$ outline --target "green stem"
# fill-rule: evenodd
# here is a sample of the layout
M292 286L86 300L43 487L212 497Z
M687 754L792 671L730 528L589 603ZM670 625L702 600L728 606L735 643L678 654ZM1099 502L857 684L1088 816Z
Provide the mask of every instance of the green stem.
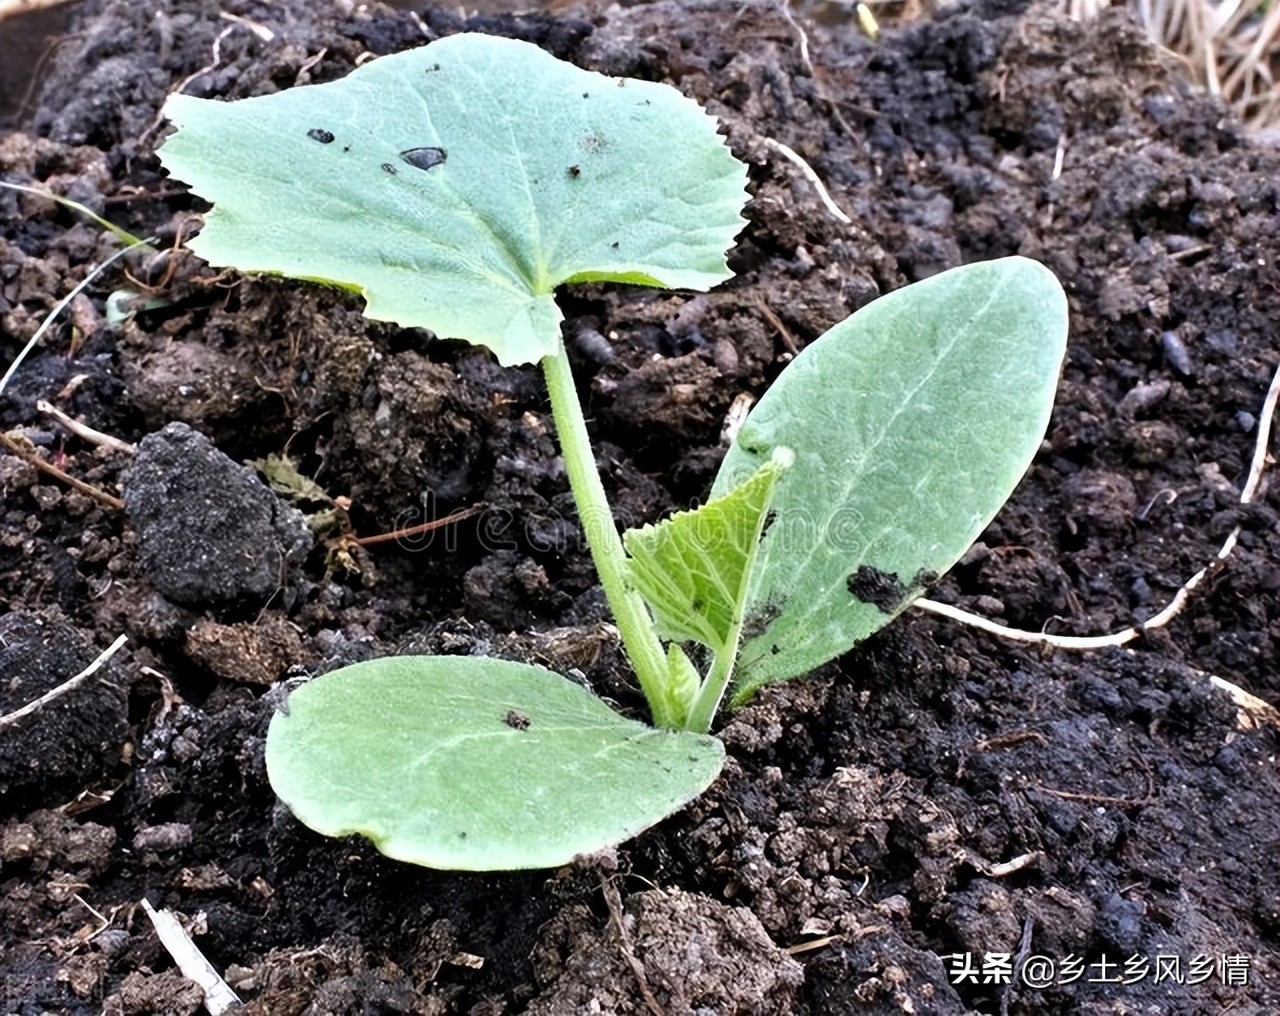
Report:
M668 681L666 657L645 603L630 586L626 577L626 554L598 472L567 354L561 341L555 353L541 360L550 396L553 417L577 510L608 602L614 615L622 641L650 707L655 725L662 727L678 727L664 693Z
M684 729L699 733L708 733L718 710L734 669L742 627L740 622L734 629L725 647L714 654L711 667L701 685L687 716Z

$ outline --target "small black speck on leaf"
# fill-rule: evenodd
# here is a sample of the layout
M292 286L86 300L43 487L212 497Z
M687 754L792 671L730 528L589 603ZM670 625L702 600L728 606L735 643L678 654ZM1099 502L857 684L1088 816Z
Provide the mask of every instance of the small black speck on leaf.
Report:
M408 164L421 170L429 170L446 162L447 158L447 151L441 147L418 147L400 151L400 158Z
M382 163L381 168L390 175L397 175L397 170L395 166L389 163Z
M529 728L530 724L530 719L525 715L513 709L508 711L504 719L504 723L509 727L516 730L525 730Z
M437 63L430 66L425 69L425 73L432 73L437 72L441 70L441 65Z
M582 93L582 98L585 99L589 99L591 93L585 92Z
M342 148L343 153L346 153L350 151L350 146L345 144Z
M847 579L847 588L854 598L873 605L886 614L892 614L907 597L907 592L897 575L863 564Z
M568 167L566 172L569 177L575 179L580 177L581 173L580 166L575 164Z
M780 611L775 604L766 603L762 608L755 609L744 621L743 632L748 641L760 635L779 617Z
M307 131L307 136L311 139L324 144L331 144L335 139L335 135L330 131L320 128L313 128Z
M619 249L619 241L614 241L609 245L613 249Z

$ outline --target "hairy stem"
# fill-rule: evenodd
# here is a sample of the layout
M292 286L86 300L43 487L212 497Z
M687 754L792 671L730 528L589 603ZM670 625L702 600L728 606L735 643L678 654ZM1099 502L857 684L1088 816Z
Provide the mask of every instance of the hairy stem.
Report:
M741 628L739 623L725 648L714 654L712 665L700 687L684 725L687 730L699 733L708 733L730 680L736 659Z
M573 496L594 562L624 646L652 712L655 725L662 727L680 726L670 710L664 690L668 682L666 657L645 603L630 586L626 577L626 554L598 472L567 354L561 341L556 353L543 358L542 365L549 392L552 412Z

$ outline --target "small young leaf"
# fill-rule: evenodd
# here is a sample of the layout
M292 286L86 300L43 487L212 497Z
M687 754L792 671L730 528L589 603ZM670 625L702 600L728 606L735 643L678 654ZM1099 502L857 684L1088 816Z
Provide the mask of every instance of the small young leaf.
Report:
M682 729L701 684L701 677L696 667L681 647L673 642L668 645L667 660L668 665L667 682L664 689L670 709L670 714L677 729Z
M551 294L564 282L599 280L706 289L728 277L724 253L743 224L746 172L717 135L714 119L669 85L608 78L558 60L529 43L466 33L369 62L338 81L230 103L174 95L164 111L179 128L159 152L165 168L215 205L192 249L213 264L342 284L364 291L367 315L490 346L504 365L536 360L556 350L561 316Z
M725 754L718 739L685 732L661 731L617 715L587 690L543 668L501 660L469 657L403 656L356 664L322 676L296 689L270 724L266 747L267 774L276 793L303 823L326 836L364 835L389 857L436 868L464 870L501 870L553 867L634 836L697 797L717 776Z
M844 652L887 622L960 557L1003 505L1032 460L1045 432L1065 349L1067 298L1053 274L1035 261L1014 257L957 268L884 296L837 325L802 351L754 407L722 465L712 495L731 489L781 445L794 450L795 464L779 481L774 496L775 521L764 538L749 598L747 625L762 629L743 644L735 701L742 701L758 684L800 675Z
M653 610L659 632L668 639L697 641L717 652L725 650L742 620L749 577L778 478L790 460L789 454L780 448L776 456L759 467L745 482L692 511L680 512L657 524L624 533L624 544L630 556L629 571L632 583Z

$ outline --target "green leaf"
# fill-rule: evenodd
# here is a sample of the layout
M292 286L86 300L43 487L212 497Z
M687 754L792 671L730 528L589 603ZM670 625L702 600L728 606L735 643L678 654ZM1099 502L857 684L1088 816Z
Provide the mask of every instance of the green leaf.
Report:
M389 857L436 868L467 870L503 870L553 867L634 836L697 797L718 775L725 753L718 739L684 732L661 731L617 715L587 690L543 668L501 660L466 657L405 656L360 663L324 675L294 690L269 727L266 749L267 770L275 792L304 824L327 836L364 835Z
M667 645L667 677L665 686L662 690L665 694L670 716L676 729L687 729L685 725L692 705L696 698L701 684L701 677L696 667L681 647L674 642Z
M758 468L745 482L694 510L678 513L660 523L625 532L623 539L629 558L629 575L633 585L652 608L659 633L668 639L697 641L717 652L726 650L743 619L748 581L777 481L790 460L784 449L778 449L778 455Z
M1065 347L1068 320L1066 298L1054 275L1035 261L1014 257L957 268L887 295L837 325L801 352L754 407L724 461L712 493L730 489L781 446L794 450L795 464L779 481L774 496L775 521L764 538L749 600L747 628L734 700L741 702L758 684L800 675L851 648L897 614L958 559L992 519L1026 471L1046 430Z
M159 152L166 169L216 205L190 248L215 265L343 284L364 291L367 316L488 345L505 365L536 360L555 350L561 316L551 294L564 282L600 280L705 290L729 277L723 254L742 225L746 168L729 154L711 116L668 85L606 77L557 60L529 43L465 33L369 62L337 82L288 89L272 95L226 103L172 95L164 112L179 128Z

